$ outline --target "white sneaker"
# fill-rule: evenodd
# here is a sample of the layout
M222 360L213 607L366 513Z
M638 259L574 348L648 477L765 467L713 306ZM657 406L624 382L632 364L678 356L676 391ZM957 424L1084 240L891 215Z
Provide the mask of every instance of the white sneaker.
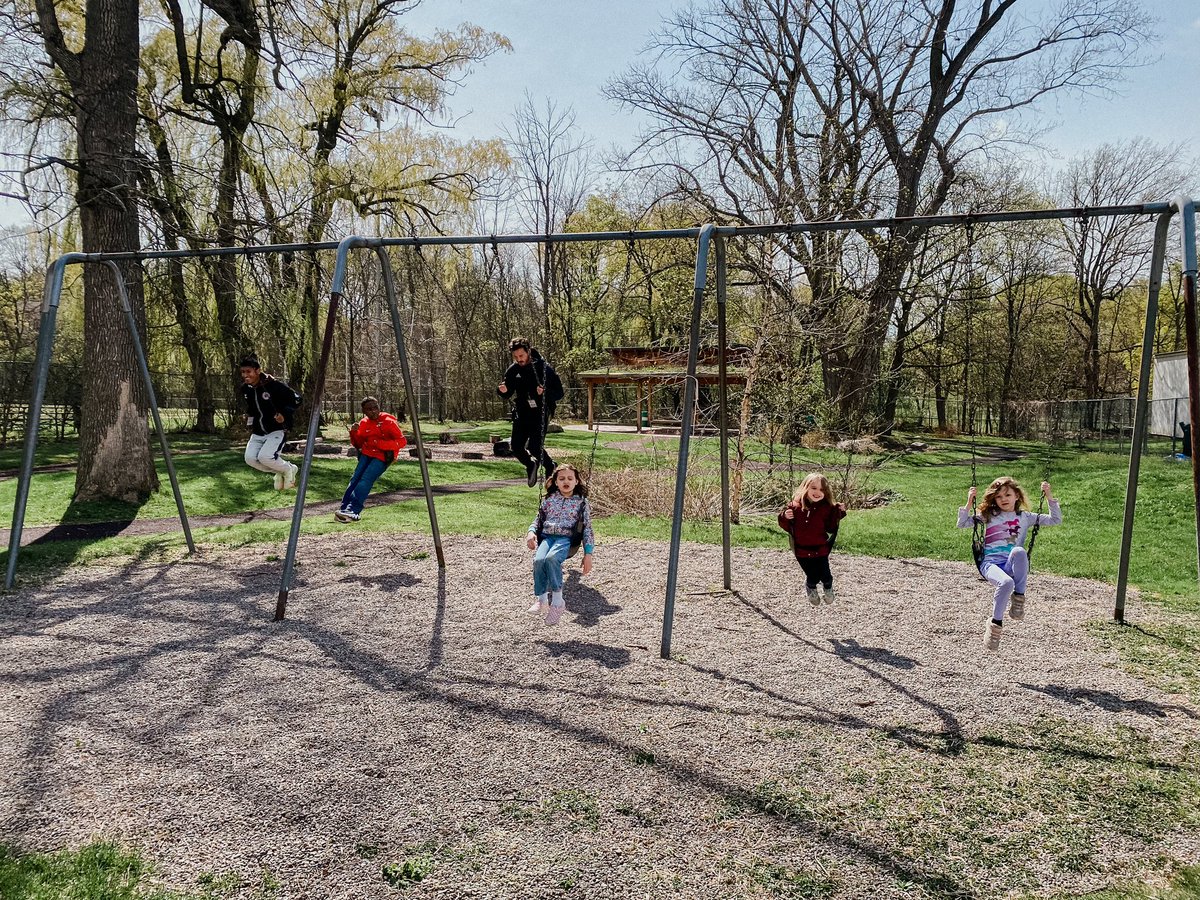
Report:
M541 596L535 598L534 602L527 611L528 614L535 615L544 616L548 613L550 606Z
M282 489L293 489L296 485L296 478L298 471L298 466L289 463L289 471L283 475L283 479Z
M836 599L836 594L833 588L829 587L824 589L824 602L826 605L830 605L834 603Z
M275 490L282 490L284 485L285 476L284 473L278 472L274 474L273 485Z
M345 523L352 521L350 517L351 510L345 508L341 508L334 513L334 516L337 521Z
M815 587L807 588L807 598L811 605L815 606L819 606L821 602L820 595Z

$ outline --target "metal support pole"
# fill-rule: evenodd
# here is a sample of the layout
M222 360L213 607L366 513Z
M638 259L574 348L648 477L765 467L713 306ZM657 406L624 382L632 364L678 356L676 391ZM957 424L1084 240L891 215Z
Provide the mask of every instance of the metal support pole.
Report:
M694 295L687 372L684 393L671 538L669 555L660 656L665 659L670 658L670 651L681 539L689 446L696 396L696 375L700 337L700 324L707 273L708 252L715 226L708 223L699 232L694 287Z
M1128 474L1114 612L1113 617L1116 622L1125 624L1125 605L1141 455L1140 451L1145 436L1149 391L1149 385L1159 299L1168 233L1172 213L1161 213L1157 220L1152 255L1139 378L1134 417L1134 426Z
M406 393L406 399L414 436L437 560L440 570L445 568L445 557L436 512L416 403L404 337L402 321L397 301L393 274L387 250L381 246L376 246L375 250L381 264L386 296L394 328L400 365Z
M53 347L57 315L66 265L74 260L75 254L69 254L56 260L52 265L45 284L34 369L32 376L32 391L20 472L14 506L5 584L6 591L13 588L23 526L34 465L34 460L40 424L40 418Z
M1197 257L1195 209L1193 201L1189 197L1179 196L1173 202L1173 206L1180 212L1183 265L1182 281L1184 302L1184 326L1186 338L1188 389L1194 499L1194 509L1197 531L1197 554L1198 578L1200 580L1200 342L1198 338L1196 301Z
M145 386L152 416L158 436L189 554L196 551L172 456L163 425L141 337L131 306L123 273L115 261L107 260L106 265L112 273L116 284L121 305L134 347L139 369Z
M337 311L344 289L347 259L350 249L366 244L366 239L356 236L346 237L338 246L336 262L323 340L310 404L311 408L304 457L297 483L297 493L274 620L281 621L285 618L287 602L292 580L299 535L303 515L308 478L320 422L321 407L328 362L331 352L336 323Z
M725 590L732 590L731 563L731 517L730 494L729 433L727 364L727 345L726 260L724 238L716 237L714 241L715 248L719 379L719 410L722 513L723 581Z

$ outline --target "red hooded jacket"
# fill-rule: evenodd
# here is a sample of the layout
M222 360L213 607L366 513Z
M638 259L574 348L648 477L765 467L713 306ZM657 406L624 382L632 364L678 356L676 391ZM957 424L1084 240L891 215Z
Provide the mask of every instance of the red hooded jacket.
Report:
M778 517L778 525L791 536L794 554L798 559L828 556L831 550L832 542L836 537L839 523L846 515L845 511L832 503L827 499L822 500L806 509L796 502L790 502L787 507L793 510L794 517L788 520L782 511Z
M406 439L395 417L387 413L381 413L376 421L364 416L350 436L352 444L364 455L389 463L395 460L397 452L407 446Z

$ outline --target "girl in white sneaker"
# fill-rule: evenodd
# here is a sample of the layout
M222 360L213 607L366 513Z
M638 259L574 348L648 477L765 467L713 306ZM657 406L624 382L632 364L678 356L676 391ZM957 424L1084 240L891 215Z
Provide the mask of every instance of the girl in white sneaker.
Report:
M983 528L982 557L978 565L980 574L994 586L994 611L985 638L985 648L991 651L998 651L1006 609L1013 622L1023 620L1025 612L1025 592L1029 569L1029 558L1024 546L1027 533L1032 526L1052 526L1062 524L1061 506L1052 495L1050 482L1041 482L1040 489L1050 511L1045 515L1030 511L1027 497L1021 485L1011 477L1003 476L994 480L985 491L979 510L975 512L976 487L972 486L968 492L966 505L958 510L957 528L971 528L978 524Z
M844 504L835 502L828 480L821 473L811 473L804 478L795 492L792 500L778 516L778 526L788 533L793 552L805 575L807 596L811 604L817 607L822 601L817 589L818 583L823 586L825 604L833 604L835 597L829 559L837 534L840 522L846 515Z
M591 572L594 540L586 487L578 470L570 464L559 464L545 483L547 493L528 532L527 547L536 551L534 558L534 587L535 601L528 611L532 614L544 615L547 626L557 624L566 609L562 591L562 565L572 548L582 544L584 552L582 571L585 576Z

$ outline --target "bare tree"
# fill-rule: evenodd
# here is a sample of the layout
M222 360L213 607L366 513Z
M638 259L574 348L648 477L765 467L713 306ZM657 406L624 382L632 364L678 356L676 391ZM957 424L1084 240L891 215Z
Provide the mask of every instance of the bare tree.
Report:
M1033 18L1013 0L930 0L916 7L906 0L718 0L671 19L652 47L657 56L609 86L609 96L650 113L655 121L644 147L673 147L672 170L695 177L696 189L724 198L735 219L751 214L794 220L876 212L900 218L939 213L968 158L1014 137L1021 110L1050 95L1068 90L1108 90L1120 69L1132 63L1139 43L1148 37L1148 20L1136 4L1123 0L1067 0ZM920 244L920 228L907 224L866 237L873 258L864 284L856 290L855 321L841 320L846 341L824 350L826 388L848 422L862 422L869 409L900 288ZM848 289L848 273L814 245L806 262L814 305L833 302ZM739 182L754 186L754 210L738 204Z
M574 110L560 108L548 98L540 109L527 93L506 134L515 165L516 196L523 221L531 232L544 234L564 230L571 217L581 211L593 180L590 140L576 129ZM544 306L545 337L569 349L575 345L573 314L576 298L573 287L566 276L566 247L546 242L537 246L538 278ZM560 307L559 322L563 334L557 336L553 327L555 305Z
M1082 345L1085 397L1094 398L1104 397L1103 364L1107 351L1103 339L1104 324L1118 317L1122 299L1137 279L1143 277L1152 251L1153 222L1143 218L1124 216L1064 221L1061 231L1062 268L1073 273L1075 290L1061 300L1071 325ZM1061 203L1075 207L1148 202L1170 197L1185 181L1185 157L1182 146L1162 146L1142 138L1119 144L1102 146L1092 154L1072 160L1057 181L1056 192Z

